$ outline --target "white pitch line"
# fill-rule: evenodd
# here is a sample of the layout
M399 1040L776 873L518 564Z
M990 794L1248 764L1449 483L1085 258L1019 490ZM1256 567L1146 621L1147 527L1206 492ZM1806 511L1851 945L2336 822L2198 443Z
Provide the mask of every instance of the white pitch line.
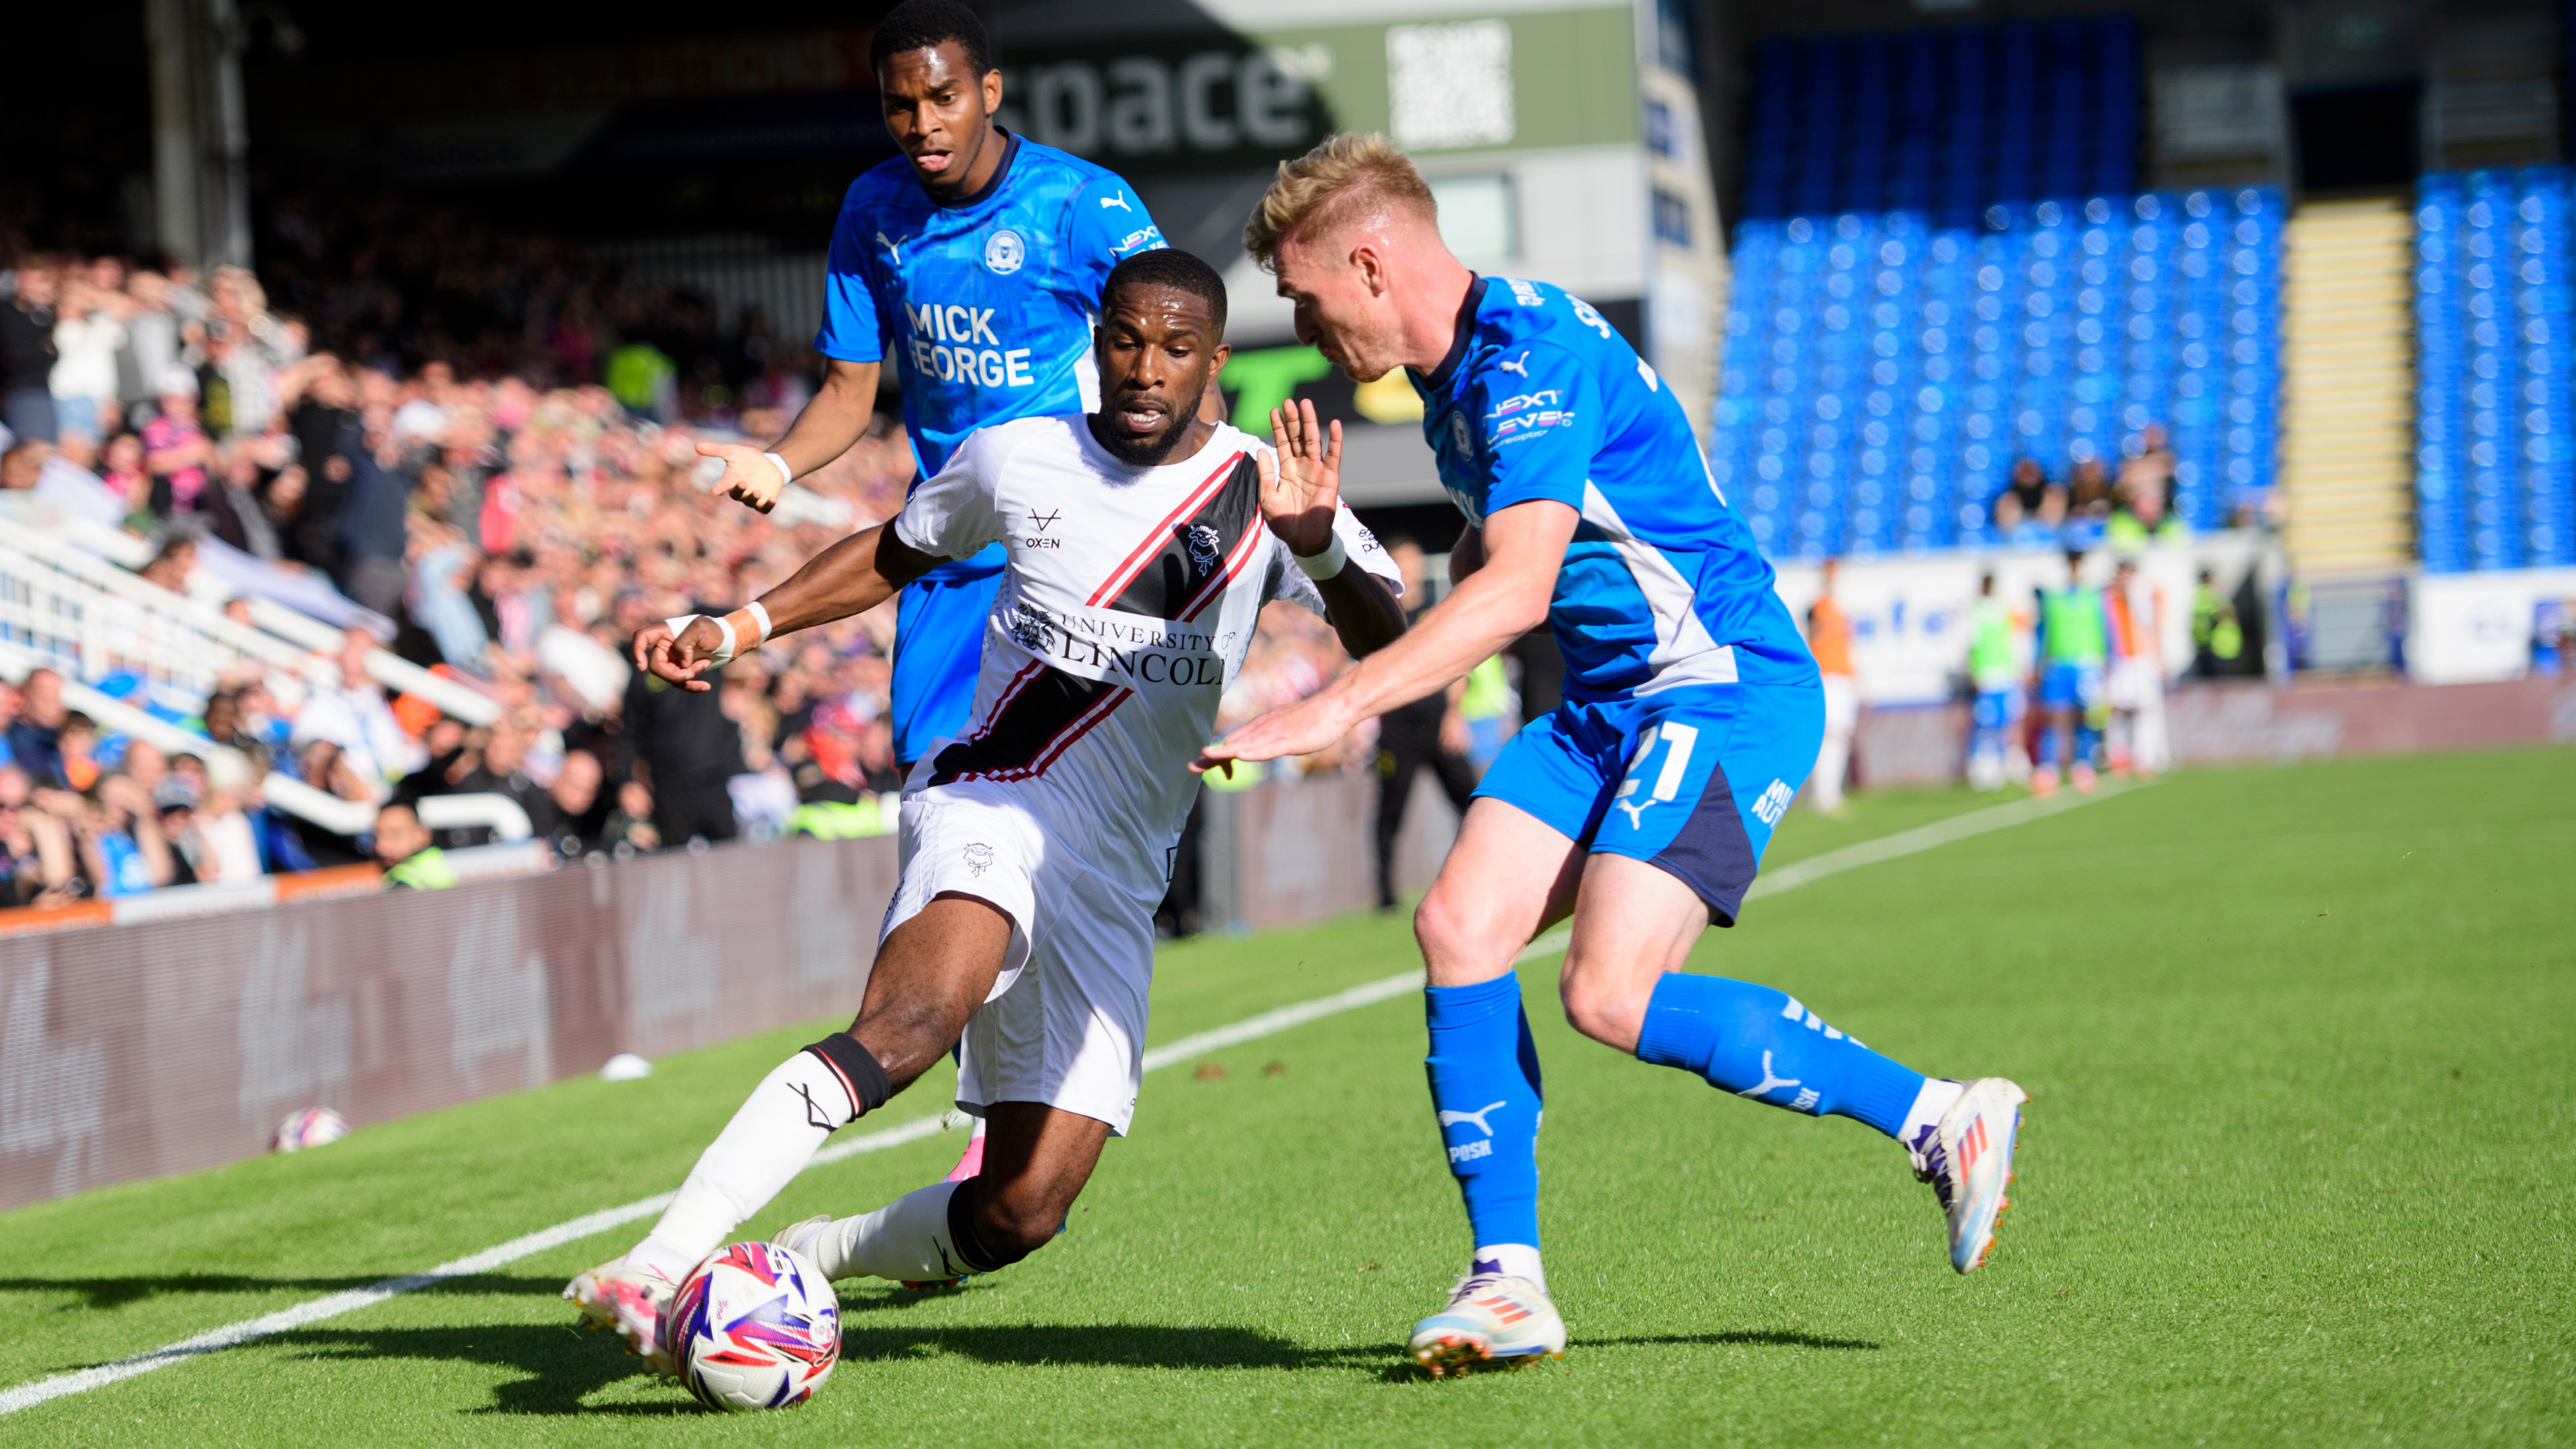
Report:
M0 1390L0 1416L113 1383L192 1358L343 1315L441 1282L476 1276L660 1212L675 1196L667 1192L576 1218L418 1273L319 1298L291 1308L216 1329L133 1357ZM1925 851L1950 842L2055 814L2119 792L2030 798L1958 815L1923 827L1821 854L1761 877L1748 892L1747 900L1783 892L1852 869ZM1143 1070L1151 1072L1420 989L1425 977L1417 968L1148 1049ZM943 1129L940 1115L921 1117L828 1147L816 1153L809 1166L825 1165L937 1135ZM1514 958L1515 966L1560 953L1571 937L1562 926L1534 940Z

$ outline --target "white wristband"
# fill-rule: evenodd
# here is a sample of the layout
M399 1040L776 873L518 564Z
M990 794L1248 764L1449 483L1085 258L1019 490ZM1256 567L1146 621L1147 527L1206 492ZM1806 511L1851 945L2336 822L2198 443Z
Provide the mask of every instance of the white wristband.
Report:
M707 617L720 631L724 639L718 650L708 656L709 662L720 665L730 662L735 657L737 642L734 629L725 619L699 614L673 617L664 622L673 630L674 642L696 620Z
M782 478L782 486L793 483L795 478L794 471L781 455L773 451L762 455L777 468Z
M771 617L763 605L756 600L744 606L746 610L757 624L759 632L751 647L756 648L762 647L770 640L773 630Z
M1330 541L1326 550L1312 557L1292 554L1299 566L1310 579L1321 581L1330 580L1342 572L1347 562L1347 552L1340 535L1336 532L1329 535Z

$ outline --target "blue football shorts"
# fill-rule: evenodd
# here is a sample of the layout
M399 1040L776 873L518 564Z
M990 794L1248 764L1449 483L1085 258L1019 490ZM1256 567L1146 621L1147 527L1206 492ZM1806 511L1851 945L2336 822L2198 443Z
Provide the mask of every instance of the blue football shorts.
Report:
M971 713L987 623L1002 581L1008 553L997 543L972 558L940 565L905 587L899 596L890 686L890 713L896 759L907 765L923 757L937 741L960 734Z
M2104 670L2101 662L2061 661L2048 662L2041 676L2041 702L2049 706L2074 706L2088 711L2099 707L2103 698Z
M1972 720L1974 727L1981 730L1998 731L2007 728L2022 717L2020 689L2017 685L2008 685L1998 689L1981 690L1976 693L1972 709Z
M1584 704L1569 701L1526 726L1507 744L1474 793L1520 808L1593 853L1622 855L1652 864L1692 887L1719 926L1732 926L1773 831L1818 758L1826 713L1820 682L1788 685L1711 684L1677 687L1645 696Z

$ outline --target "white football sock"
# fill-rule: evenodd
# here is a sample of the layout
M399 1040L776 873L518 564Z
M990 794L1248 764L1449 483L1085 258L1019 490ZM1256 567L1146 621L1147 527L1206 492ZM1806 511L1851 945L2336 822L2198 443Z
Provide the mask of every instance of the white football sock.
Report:
M1472 1273L1492 1272L1526 1279L1545 1293L1546 1285L1540 1251L1536 1246L1523 1244L1479 1245L1474 1251Z
M1965 1092L1964 1084L1955 1080L1927 1078L1907 1113L1898 1134L1898 1142L1910 1152L1919 1153L1928 1142L1927 1134Z
M951 1196L961 1184L943 1181L917 1190L874 1212L831 1222L810 1244L817 1264L827 1279L838 1280L865 1274L900 1282L929 1282L957 1277L972 1271L951 1245L948 1215Z
M676 1280L722 1244L739 1224L766 1205L810 1160L835 1128L850 1121L857 1111L837 1073L814 1053L799 1051L764 1079L700 1158L649 1235L625 1258L626 1263Z

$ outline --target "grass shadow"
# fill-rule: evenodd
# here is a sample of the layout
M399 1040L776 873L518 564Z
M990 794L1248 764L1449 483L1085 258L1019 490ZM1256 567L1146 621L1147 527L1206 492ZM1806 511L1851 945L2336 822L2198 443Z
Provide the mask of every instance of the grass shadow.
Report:
M56 1306L55 1311L115 1309L156 1297L184 1294L257 1294L273 1292L336 1292L367 1287L402 1275L392 1274L300 1278L218 1274L179 1273L85 1278L0 1277L0 1292L73 1293L79 1298ZM412 1290L419 1292L490 1294L495 1293L556 1294L563 1286L558 1280L484 1275L446 1279Z
M1026 1324L1007 1326L879 1326L845 1324L841 1356L844 1373L864 1373L866 1366L953 1355L985 1364L1014 1367L1111 1367L1186 1370L1379 1368L1382 1382L1422 1379L1397 1342L1320 1349L1236 1326ZM664 1400L600 1404L586 1402L598 1391L648 1371L603 1337L581 1334L564 1325L486 1325L469 1327L300 1330L273 1341L312 1358L449 1360L497 1366L526 1376L495 1387L491 1404L469 1412L508 1415L612 1414L658 1416L699 1412L674 1385ZM1837 1351L1876 1351L1879 1343L1790 1331L1742 1330L1706 1333L1581 1339L1577 1348L1695 1345L1745 1345Z
M1569 1352L1602 1348L1692 1346L1749 1346L1795 1348L1830 1351L1879 1351L1883 1346L1880 1342L1812 1334L1793 1330L1735 1330L1690 1334L1663 1334L1605 1337L1583 1336L1570 1339ZM1434 1382L1398 1348L1388 1350L1400 1361L1385 1366L1377 1376L1381 1382Z
M606 1336L584 1334L568 1323L365 1329L304 1329L280 1335L270 1341L312 1360L418 1359L481 1364L521 1372L527 1376L494 1386L493 1403L467 1412L486 1414L557 1416L574 1414L673 1415L703 1412L674 1385L668 1400L604 1404L585 1403L589 1396L616 1383L650 1373L641 1361L625 1354Z

